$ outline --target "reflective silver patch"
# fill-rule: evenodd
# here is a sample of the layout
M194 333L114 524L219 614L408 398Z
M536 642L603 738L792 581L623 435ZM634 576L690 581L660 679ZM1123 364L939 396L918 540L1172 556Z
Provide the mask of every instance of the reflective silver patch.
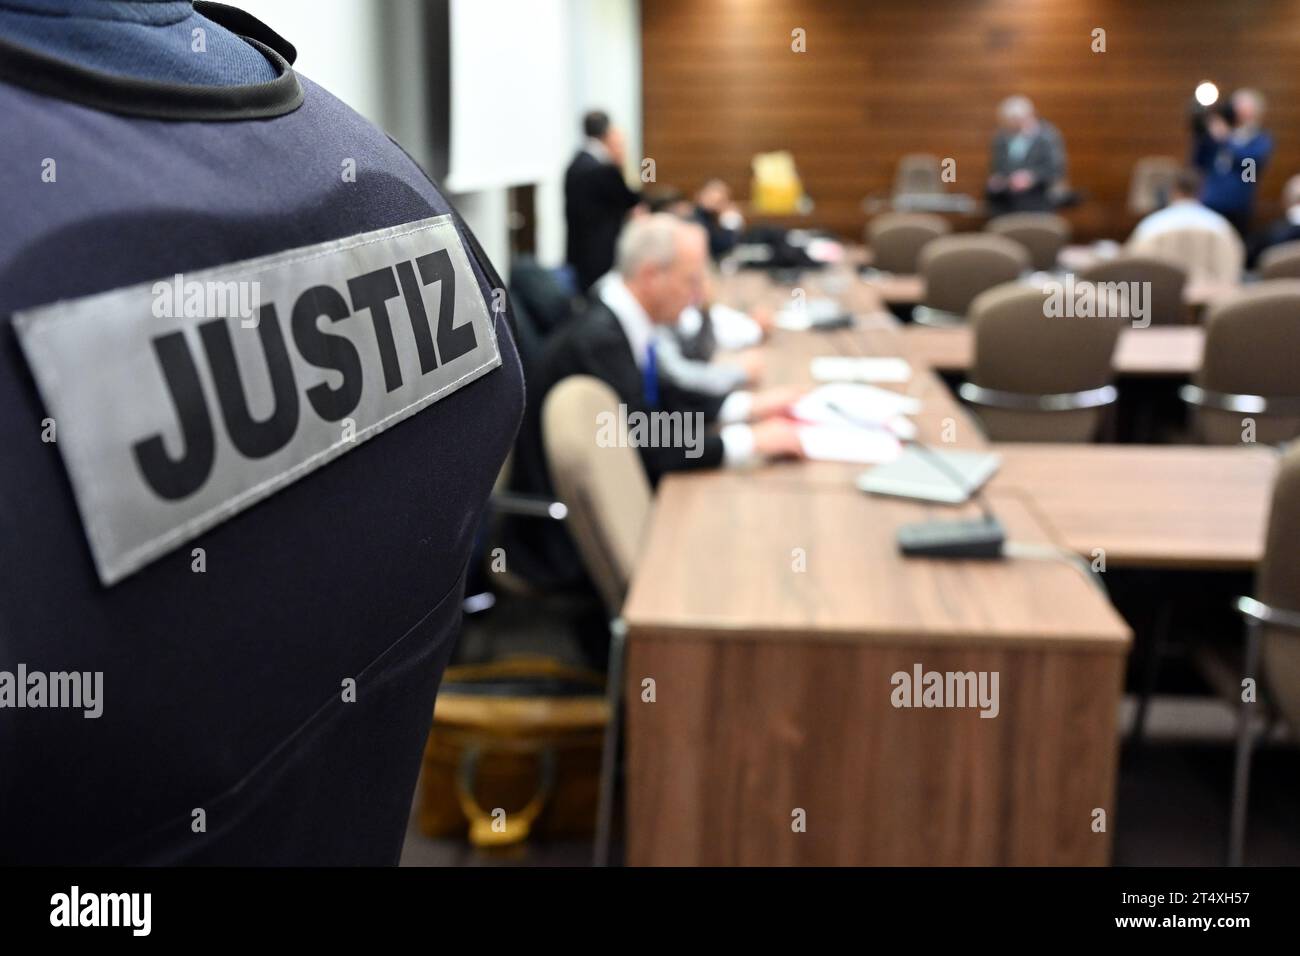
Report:
M56 432L100 578L107 586L501 365L493 323L451 216L440 217L42 307L15 314L15 328Z

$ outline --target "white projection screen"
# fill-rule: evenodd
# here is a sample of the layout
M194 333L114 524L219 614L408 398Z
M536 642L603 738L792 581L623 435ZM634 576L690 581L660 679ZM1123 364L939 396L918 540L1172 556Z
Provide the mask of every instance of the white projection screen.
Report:
M553 175L564 164L575 137L571 127L566 3L560 0L451 0L449 12L450 84L449 167L444 184L455 193L532 183Z

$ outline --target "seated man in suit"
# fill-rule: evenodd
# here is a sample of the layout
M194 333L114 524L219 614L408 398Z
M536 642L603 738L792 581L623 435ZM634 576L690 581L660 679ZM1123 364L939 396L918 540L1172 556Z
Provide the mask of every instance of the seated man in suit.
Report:
M638 206L642 198L628 186L623 175L625 148L621 131L610 123L609 116L600 110L586 113L583 123L586 142L567 168L564 182L567 229L567 261L575 270L579 291L585 292L613 265L615 244L628 212Z
M782 415L807 389L796 387L717 395L687 389L659 371L656 349L657 329L675 325L686 306L700 302L705 286L708 256L706 231L669 214L654 214L629 221L618 241L616 271L601 282L588 310L559 331L546 345L521 431L512 484L518 492L552 493L541 442L540 414L548 390L573 375L591 375L609 384L630 416L658 411L700 414L706 424L718 427L706 433L696 446L637 447L652 485L670 471L746 465L768 458L802 455L797 427ZM552 522L515 522L507 550L523 559L514 563L526 576L551 585L580 583L583 572L571 544Z
M718 432L707 437L699 457L688 456L684 448L641 448L641 454L652 484L670 470L749 464L762 458L801 454L797 429L781 416L806 389L778 388L756 393L737 391L722 397L706 395L679 387L659 375L655 350L656 326L675 326L684 308L699 301L706 280L707 238L703 230L670 215L658 214L630 221L618 240L616 271L599 285L599 295L585 314L561 331L545 350L538 388L530 398L530 411L539 409L549 388L570 375L592 375L608 383L630 411L701 411L707 422L720 425Z
M744 227L744 218L736 204L732 200L729 188L722 180L714 178L706 182L697 194L692 216L708 231L710 256L715 260L720 259L733 249L739 241Z
M1063 140L1058 130L1051 124L1037 117L1033 103L1025 96L1012 96L1001 102L998 112L1000 128L993 141L990 162L990 174L987 185L987 197L994 213L1042 211L1052 208L1052 190L1065 178L1066 154Z
M1288 242L1300 240L1300 174L1290 178L1284 186L1282 197L1284 212L1282 216L1254 236L1249 244L1248 267L1253 269L1257 266L1259 257L1269 248Z

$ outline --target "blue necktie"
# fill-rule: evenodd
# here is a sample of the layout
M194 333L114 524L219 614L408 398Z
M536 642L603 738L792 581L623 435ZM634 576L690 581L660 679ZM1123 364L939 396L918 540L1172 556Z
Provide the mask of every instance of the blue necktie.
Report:
M659 406L659 383L656 353L653 341L648 344L643 370L644 397L649 410L656 410Z

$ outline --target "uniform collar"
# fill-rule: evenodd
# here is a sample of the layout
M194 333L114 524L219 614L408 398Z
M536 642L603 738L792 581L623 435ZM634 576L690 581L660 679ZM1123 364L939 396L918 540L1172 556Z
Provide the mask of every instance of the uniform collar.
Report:
M266 57L276 70L277 79L264 83L235 86L200 86L168 83L114 75L90 69L0 39L0 81L103 111L137 117L167 120L244 120L274 117L293 111L303 102L303 91L291 65L296 56L295 47L264 24L244 11L218 3L198 2L193 5L194 10L241 37ZM140 4L111 4L115 7L165 8L169 3L148 2Z

